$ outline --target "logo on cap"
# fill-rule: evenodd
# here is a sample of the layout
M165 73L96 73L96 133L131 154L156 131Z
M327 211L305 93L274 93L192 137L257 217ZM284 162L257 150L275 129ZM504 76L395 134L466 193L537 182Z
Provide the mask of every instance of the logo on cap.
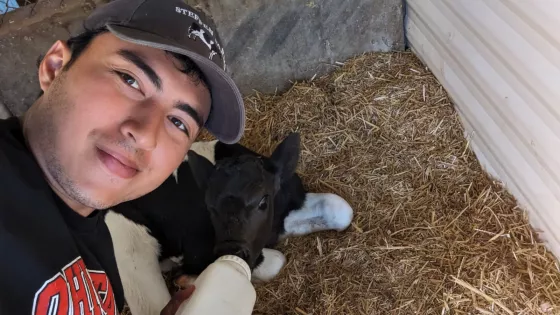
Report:
M187 33L189 38L195 40L196 42L198 38L209 50L209 54L208 58L213 61L214 56L219 55L222 59L224 71L226 67L225 60L224 51L220 44L214 37L214 31L212 28L202 21L198 14L187 9L176 7L175 10L178 13L190 17L195 21L189 26Z
M188 38L192 38L196 41L197 37L200 38L203 43L210 49L210 53L209 57L210 61L215 55L220 53L219 49L214 41L206 32L205 30L201 29L199 25L198 24L193 22L191 26L189 27L188 32Z

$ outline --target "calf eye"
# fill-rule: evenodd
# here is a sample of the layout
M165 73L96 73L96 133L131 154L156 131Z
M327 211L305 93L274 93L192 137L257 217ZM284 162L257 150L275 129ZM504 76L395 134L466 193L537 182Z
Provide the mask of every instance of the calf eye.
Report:
M265 195L259 203L258 208L259 210L263 211L267 209L268 207L267 200L268 202L268 195Z

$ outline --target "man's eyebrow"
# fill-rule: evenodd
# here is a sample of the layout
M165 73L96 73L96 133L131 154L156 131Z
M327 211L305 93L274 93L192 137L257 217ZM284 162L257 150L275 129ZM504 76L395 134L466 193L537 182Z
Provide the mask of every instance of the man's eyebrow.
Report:
M186 103L179 102L178 101L174 107L184 112L193 118L197 124L199 128L203 128L202 127L204 123L202 117L193 107Z
M161 79L153 69L137 54L129 50L123 49L117 51L119 55L135 65L137 67L146 75L156 88L160 92L162 88Z

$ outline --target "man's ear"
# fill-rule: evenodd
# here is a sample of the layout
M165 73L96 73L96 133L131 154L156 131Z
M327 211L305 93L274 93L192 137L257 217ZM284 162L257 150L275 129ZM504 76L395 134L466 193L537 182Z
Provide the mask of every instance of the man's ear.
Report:
M38 75L40 86L44 93L50 86L54 80L60 73L63 69L65 65L69 62L71 56L71 52L68 46L65 42L59 40L53 44L40 63L38 71Z

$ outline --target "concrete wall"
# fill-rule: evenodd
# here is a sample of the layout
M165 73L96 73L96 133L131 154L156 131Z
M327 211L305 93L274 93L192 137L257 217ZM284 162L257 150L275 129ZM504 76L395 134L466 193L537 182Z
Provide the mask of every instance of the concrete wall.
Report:
M404 50L404 40L402 0L285 0L281 2L269 0L185 0L191 4L196 5L213 16L224 44L228 70L244 94L248 94L256 90L267 93L283 90L290 85L290 80L300 80L323 74L335 68L334 63L365 52L397 50ZM39 90L36 75L36 58L47 50L56 39L66 39L73 28L96 6L109 1L105 0L65 0L63 8L59 6L60 1L46 1L41 1L32 14L27 7L8 13L6 17L9 21L0 26L0 100L15 114L20 115L33 103Z
M0 26L0 118L6 107L10 113L16 115L22 114L36 99L40 90L37 78L37 69L36 62L38 57L46 52L56 40L68 38L69 34L79 26L84 18L93 8L109 1L103 0L65 0L61 6L61 1L40 1L36 6L27 6L8 13L4 17L3 22Z
M9 118L11 115L11 113L5 105L1 102L0 103L0 119L2 119Z
M404 50L404 40L402 0L286 0L280 1L264 0L186 0L189 4L200 7L213 16L222 39L225 43L226 60L233 77L243 93L250 93L253 89L267 93L273 93L277 89L282 90L290 85L290 80L311 79L315 74L320 75L333 69L333 64L337 61L341 62L351 57L365 52L399 50Z
M473 149L482 164L491 174L500 179L527 210L533 226L543 231L542 237L546 240L550 249L560 258L560 107L558 103L560 97L560 1L466 0L408 0L407 27L407 37L413 50L432 70L454 100L465 127Z

